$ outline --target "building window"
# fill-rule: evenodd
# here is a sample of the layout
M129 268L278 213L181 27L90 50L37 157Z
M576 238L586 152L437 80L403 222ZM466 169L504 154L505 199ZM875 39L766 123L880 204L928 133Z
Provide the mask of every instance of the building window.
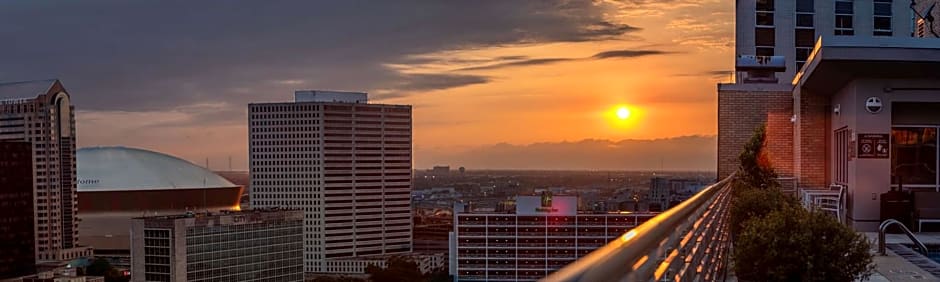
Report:
M774 24L773 12L759 12L757 13L756 14L756 25L759 26L773 26Z
M795 59L796 67L798 70L802 68L812 51L815 41L814 10L814 0L796 0L796 15L795 40Z
M835 24L834 35L854 35L853 19L854 13L854 5L853 1L849 0L835 0Z
M892 36L892 27L891 23L892 17L892 0L873 0L873 36Z
M772 0L757 0L756 3L756 10L759 11L774 11L774 1Z
M796 26L799 27L810 27L810 28L814 27L814 23L813 14L811 13L803 13L797 12L796 17Z
M936 186L937 176L937 127L893 127L891 133L891 151L890 155L891 163L892 184L899 184L898 181L905 186L910 185L916 186L930 185L930 187Z
M755 54L758 56L774 56L775 39L774 18L774 0L756 0L756 9L755 48Z
M756 55L761 56L774 56L775 36L775 28L755 28L755 37Z

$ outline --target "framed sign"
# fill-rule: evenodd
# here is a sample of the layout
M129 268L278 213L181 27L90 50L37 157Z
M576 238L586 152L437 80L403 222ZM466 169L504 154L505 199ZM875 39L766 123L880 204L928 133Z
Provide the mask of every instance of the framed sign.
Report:
M866 134L858 133L857 157L860 159L865 158L884 159L889 158L889 149L890 143L889 134Z

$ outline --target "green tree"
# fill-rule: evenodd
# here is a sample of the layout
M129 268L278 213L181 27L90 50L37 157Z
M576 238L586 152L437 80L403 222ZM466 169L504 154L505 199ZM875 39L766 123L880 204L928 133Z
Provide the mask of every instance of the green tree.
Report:
M366 272L369 276L369 280L375 282L403 282L426 281L416 262L409 258L397 256L395 257L391 257L387 262L387 267L383 268L375 265L371 265L366 268Z
M867 279L871 274L873 269L869 243L865 237L855 232L850 228L838 222L828 214L816 211L808 211L799 207L787 207L773 211L761 218L747 221L743 230L734 243L734 266L736 274L741 281L854 281L858 279Z
M91 276L100 276L104 277L106 282L126 282L130 280L130 277L124 275L118 270L111 265L106 259L98 258L93 260L91 264L87 266L84 272L84 275Z
M107 260L99 258L93 260L91 264L86 267L85 271L85 275L92 276L105 276L113 267Z
M751 187L766 188L779 187L779 183L775 180L777 176L772 167L769 157L764 149L763 150L766 139L765 125L756 128L749 141L745 144L744 149L739 155L740 166L737 178L743 181Z
M448 269L446 266L435 270L428 274L427 275L427 281L432 282L446 282L453 281L453 277L449 274Z
M795 207L799 207L798 201L793 197L784 193L777 188L763 189L758 189L754 188L742 181L736 181L731 184L734 196L732 200L729 214L730 228L731 234L736 237L743 229L746 222L752 219L761 218L774 211L786 208Z

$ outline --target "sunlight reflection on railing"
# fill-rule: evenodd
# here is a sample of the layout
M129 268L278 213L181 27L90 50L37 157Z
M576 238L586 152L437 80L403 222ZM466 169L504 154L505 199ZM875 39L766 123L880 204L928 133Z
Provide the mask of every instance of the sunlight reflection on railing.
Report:
M614 241L545 278L541 281L683 281L687 280L700 281L711 281L720 280L725 275L729 254L730 235L727 228L728 222L727 213L730 206L730 180L735 176L733 174L727 178L706 188L688 200L673 208L668 210L621 236L619 240Z

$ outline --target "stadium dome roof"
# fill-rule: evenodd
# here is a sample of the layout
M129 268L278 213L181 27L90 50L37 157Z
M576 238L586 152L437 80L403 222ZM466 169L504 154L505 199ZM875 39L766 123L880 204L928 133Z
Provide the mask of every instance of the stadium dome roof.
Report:
M121 147L90 147L79 149L76 154L77 164L78 192L111 191L165 190L178 189L225 188L239 186L230 182L224 178L206 169L179 158L165 154L142 149Z

